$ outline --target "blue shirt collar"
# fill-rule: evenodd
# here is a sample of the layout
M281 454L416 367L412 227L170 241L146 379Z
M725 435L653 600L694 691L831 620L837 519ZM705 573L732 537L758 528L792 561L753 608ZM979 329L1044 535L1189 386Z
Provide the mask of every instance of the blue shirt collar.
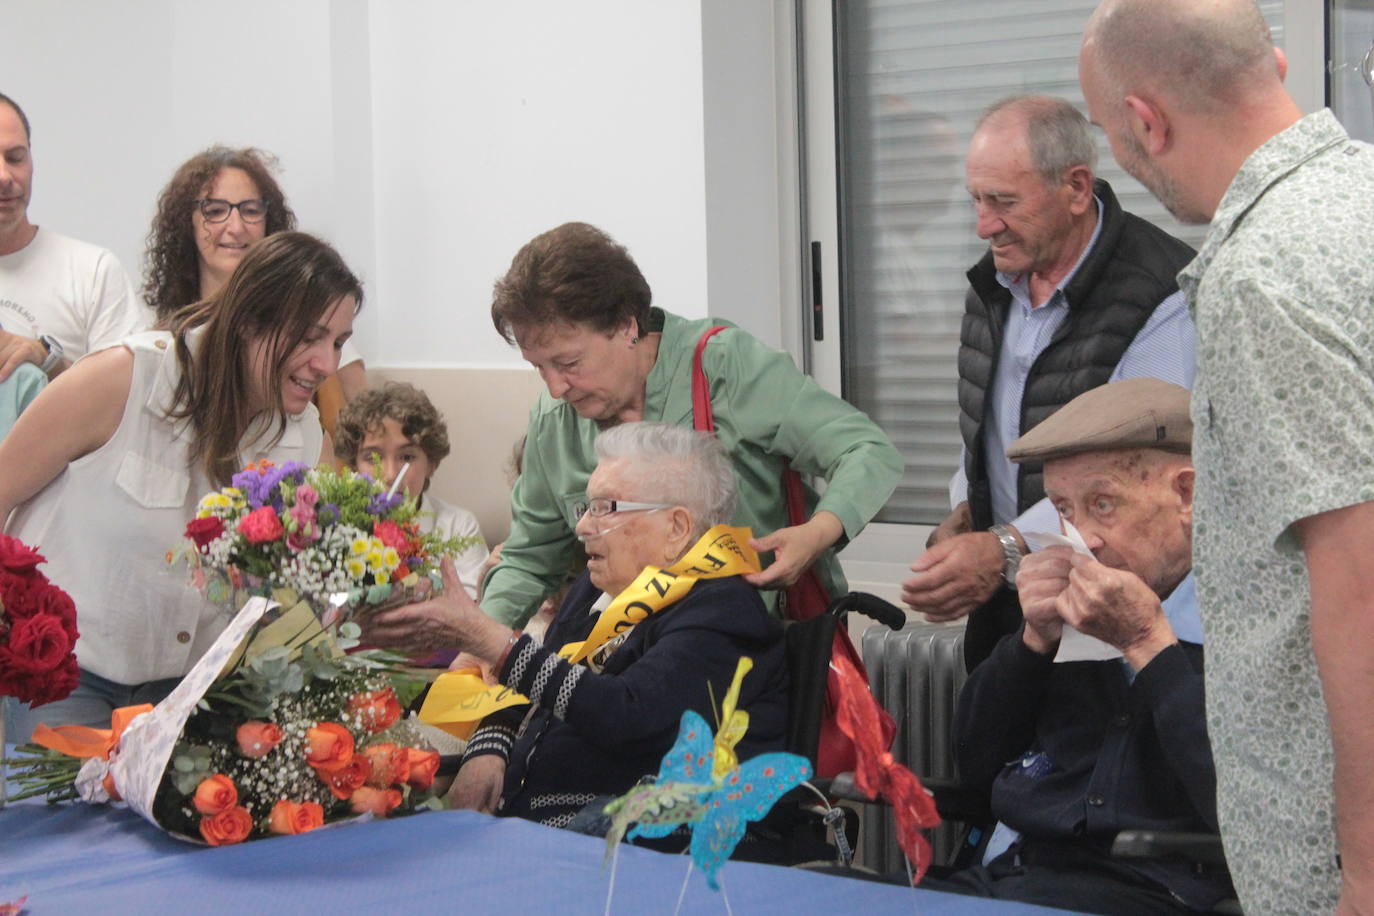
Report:
M1094 194L1097 217L1092 235L1072 268L1061 280L1054 293L1043 305L1047 306L1064 301L1064 287L1068 285L1099 239L1103 224L1103 206L1100 199ZM1018 302L1024 300L1023 307L1028 307L1029 298L1028 277L1026 273L1010 274L998 270L995 274L997 282L1005 288L1013 292Z

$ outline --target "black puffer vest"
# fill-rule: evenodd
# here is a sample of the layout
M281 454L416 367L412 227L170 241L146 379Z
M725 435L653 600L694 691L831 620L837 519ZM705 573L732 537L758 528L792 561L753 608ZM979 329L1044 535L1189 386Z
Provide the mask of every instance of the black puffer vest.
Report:
M1064 290L1069 313L1029 371L1021 406L1020 433L1024 434L1077 395L1106 383L1134 338L1163 300L1178 290L1176 274L1196 255L1192 248L1136 216L1122 211L1108 183L1097 179L1093 191L1102 204L1102 228L1096 243ZM968 495L974 530L983 530L994 523L982 428L999 356L1011 293L997 281L990 251L968 273L971 287L966 299L958 361L960 425L967 456ZM1041 462L1026 462L1018 468L1018 514L1044 497Z

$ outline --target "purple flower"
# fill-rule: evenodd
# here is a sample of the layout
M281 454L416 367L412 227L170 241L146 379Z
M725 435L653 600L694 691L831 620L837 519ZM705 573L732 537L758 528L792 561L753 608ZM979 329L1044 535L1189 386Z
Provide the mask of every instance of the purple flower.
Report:
M258 508L264 505L270 505L279 512L284 506L279 487L282 481L289 478L296 485L303 483L308 466L299 462L288 462L281 465L268 468L264 474L254 470L246 470L234 475L231 482L243 492L251 508Z
M379 518L400 505L404 500L404 495L400 493L390 496L383 493L379 493L372 496L367 507L368 514Z

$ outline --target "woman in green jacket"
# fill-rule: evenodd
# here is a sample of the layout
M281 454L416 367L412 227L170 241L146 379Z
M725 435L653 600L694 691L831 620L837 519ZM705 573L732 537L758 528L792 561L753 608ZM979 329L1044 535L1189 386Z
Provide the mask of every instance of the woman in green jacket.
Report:
M497 329L539 371L548 389L531 410L522 472L512 495L512 527L497 564L487 573L481 605L488 614L509 625L520 626L563 581L577 544L573 529L585 503L585 487L596 462L593 444L599 429L644 419L692 426L692 356L702 333L725 322L710 319L688 320L651 306L651 290L626 249L594 226L570 222L538 236L523 247L495 288L492 315ZM733 327L710 338L702 356L717 433L732 458L741 496L734 524L754 530L753 546L765 555L763 572L749 577L776 612L778 590L792 584L814 561L832 595L847 589L835 553L879 511L898 483L903 461L887 437L867 416L799 371L786 353L769 348L744 331ZM806 486L808 520L789 527L781 482L784 460L805 477L822 476L827 484L820 496Z

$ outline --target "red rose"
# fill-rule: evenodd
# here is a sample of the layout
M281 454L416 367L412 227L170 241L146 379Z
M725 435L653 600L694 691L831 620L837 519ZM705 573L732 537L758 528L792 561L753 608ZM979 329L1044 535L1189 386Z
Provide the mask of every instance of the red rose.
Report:
M6 535L0 535L0 569L22 574L33 572L40 563L45 562L45 558L16 538Z
M380 789L364 786L357 789L349 799L352 810L355 814L371 813L376 816L383 817L402 802L402 793L395 789Z
M253 818L244 806L234 806L215 815L202 818L199 825L199 831L207 843L212 846L228 845L241 842L249 836L253 828Z
M433 783L440 763L440 756L437 751L430 750L424 751L414 748L407 748L403 750L407 757L408 769L407 783L413 788L421 791L429 789Z
M393 687L386 687L369 693L353 695L348 702L348 710L357 716L363 728L370 733L376 733L384 730L394 724L400 717L401 709Z
M12 624L8 638L8 645L0 645L0 666L21 674L45 674L58 668L68 656L72 648L72 641L58 617L43 615L16 619Z
M371 764L367 756L355 755L343 766L328 770L317 768L317 774L337 799L344 800L349 799L355 790L364 785L371 775Z
M242 518L238 523L238 531L244 535L250 543L265 543L275 541L281 538L284 533L284 528L275 510L270 506L261 506Z
M79 635L77 627L77 616L73 601L65 591L49 583L42 591L34 594L30 606L35 616L47 616L58 620L74 645Z
M188 523L185 530L185 536L194 542L199 550L204 551L208 545L220 537L224 531L224 525L222 520L214 515L203 518L197 518Z
M39 674L25 674L3 671L4 664L0 660L0 697L12 696L35 707L66 698L77 686L80 672L75 657L70 654L64 663L56 670Z
M31 616L37 612L39 598L49 586L47 579L40 573L33 571L26 573L16 573L0 567L0 601L3 605L5 614L10 620Z

